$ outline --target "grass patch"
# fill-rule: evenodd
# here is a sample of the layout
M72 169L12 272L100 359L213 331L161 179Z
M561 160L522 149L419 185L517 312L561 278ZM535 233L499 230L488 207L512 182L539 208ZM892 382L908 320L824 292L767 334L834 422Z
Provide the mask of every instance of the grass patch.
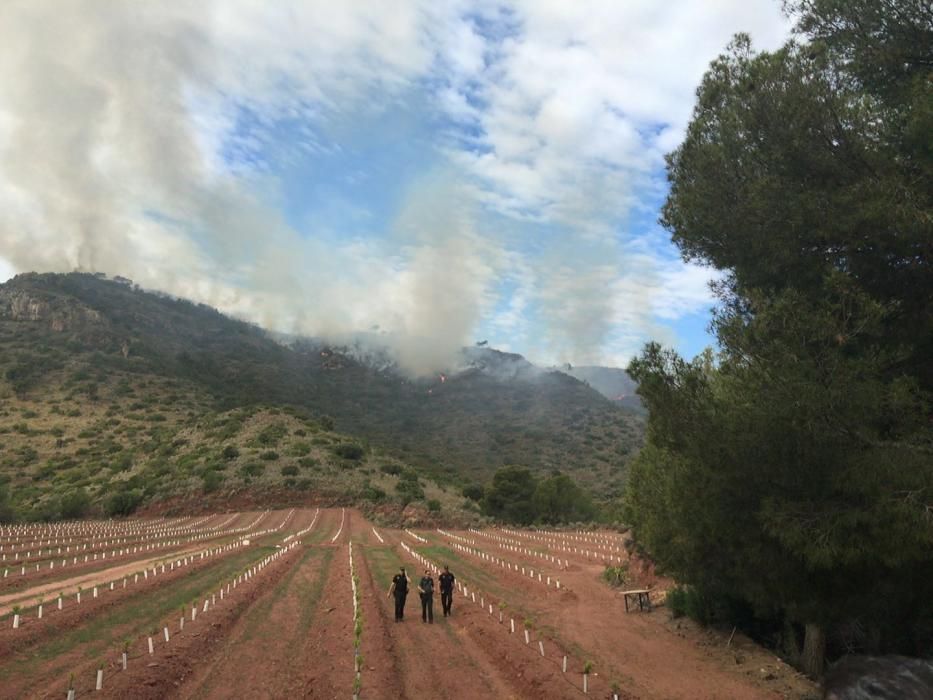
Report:
M272 547L258 547L228 556L215 564L149 594L140 599L94 618L85 625L65 632L34 650L28 662L18 661L17 674L34 673L39 665L62 656L79 647L84 660L97 660L109 649L127 637L135 640L161 624L167 616L196 599L200 600L236 574L276 550ZM49 676L48 668L41 668L43 676Z
M271 595L257 605L252 606L246 613L243 640L252 640L260 626L266 623L270 610L294 585L297 589L302 601L302 629L310 629L310 618L306 621L303 614L306 607L310 605L313 619L314 605L320 597L323 587L324 574L327 570L326 566L317 566L321 572L311 585L305 583L301 585L295 584L295 579L299 571L309 560L319 558L326 561L328 566L334 550L330 549L326 550L327 556L322 556L325 550L309 548L302 554L299 561L279 584Z

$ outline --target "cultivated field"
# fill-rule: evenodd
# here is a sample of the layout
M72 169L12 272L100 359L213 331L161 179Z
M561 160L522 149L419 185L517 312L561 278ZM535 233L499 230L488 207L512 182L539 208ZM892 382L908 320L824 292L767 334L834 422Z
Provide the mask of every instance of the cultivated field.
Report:
M382 698L454 696L465 698L575 698L588 696L602 698L814 698L814 687L761 649L740 637L701 631L658 608L652 613L625 613L621 594L600 579L604 566L628 560L619 534L503 530L379 530L352 509L298 509L191 517L0 528L0 698L66 698L73 689L74 697L195 698ZM417 592L410 593L404 622L396 625L387 592L393 574L404 564L416 585L422 569L449 564L458 581L451 618L443 618L437 593L434 625L422 625ZM633 562L634 587L657 583L656 602L665 583Z

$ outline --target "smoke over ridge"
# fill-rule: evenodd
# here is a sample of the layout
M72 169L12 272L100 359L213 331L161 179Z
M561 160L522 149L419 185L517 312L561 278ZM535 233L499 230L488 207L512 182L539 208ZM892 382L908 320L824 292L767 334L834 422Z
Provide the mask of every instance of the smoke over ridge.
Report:
M281 332L339 338L363 331L387 343L403 370L421 375L447 366L481 327L544 355L542 361L600 361L607 343L635 349L646 335L670 335L655 319L691 311L706 303L708 276L619 242L609 223L634 204L633 187L651 179L649 172L672 141L670 128L643 144L634 125L619 122L623 98L596 84L587 100L577 93L576 73L548 78L509 72L534 64L535 52L552 47L531 40L481 36L474 18L480 13L489 25L525 13L522 29L550 39L554 27L582 21L581 37L594 27L587 15L548 14L533 4L361 0L351 3L224 0L184 3L8 0L0 5L0 258L19 271L97 271L128 276L140 285L199 301ZM350 220L337 236L310 232L290 216L282 165L337 150L323 135L366 113L370 124L426 84L433 90L432 117L450 124L426 150L436 156L405 189L376 233ZM614 77L573 47L575 66L608 86ZM565 227L528 242L527 230L539 224ZM273 137L282 122L293 130L283 144ZM560 68L559 53L548 64Z

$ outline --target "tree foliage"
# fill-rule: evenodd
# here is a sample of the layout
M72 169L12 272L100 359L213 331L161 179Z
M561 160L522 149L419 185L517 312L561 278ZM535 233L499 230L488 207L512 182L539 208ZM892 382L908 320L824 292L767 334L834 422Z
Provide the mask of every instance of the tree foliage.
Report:
M12 522L15 518L15 512L9 497L9 493L7 485L4 483L0 483L0 523Z
M513 523L526 524L533 522L535 513L533 501L536 485L536 481L529 469L511 466L502 468L495 473L491 485L486 490L482 503L482 509L485 514Z
M87 514L91 505L91 501L87 492L82 488L76 488L61 496L58 505L58 516L63 519L77 519L81 518Z
M513 523L526 525L535 522L554 524L594 519L596 510L589 496L567 475L556 473L539 481L529 469L509 465L497 471L490 485L483 492L481 506L484 513L493 517Z
M127 516L133 513L141 503L144 497L144 492L140 489L122 489L114 493L106 500L105 507L105 513L109 516Z
M712 322L722 351L687 361L652 343L629 369L649 410L648 444L632 465L625 506L641 540L668 570L704 594L739 598L761 615L788 622L787 649L797 655L797 630L807 630L801 663L811 674L820 672L824 642L843 628L864 630L852 643L868 651L918 651L933 641L917 621L933 612L933 436L929 417L933 382L933 146L933 10L924 2L806 0L791 4L802 38L773 53L755 54L747 37L739 36L705 75L686 140L667 160L671 190L661 218L686 258L714 265L728 274L718 290L722 303Z
M596 510L589 496L568 476L564 474L557 473L541 481L537 484L533 498L536 519L547 524L552 524L592 520L596 514Z

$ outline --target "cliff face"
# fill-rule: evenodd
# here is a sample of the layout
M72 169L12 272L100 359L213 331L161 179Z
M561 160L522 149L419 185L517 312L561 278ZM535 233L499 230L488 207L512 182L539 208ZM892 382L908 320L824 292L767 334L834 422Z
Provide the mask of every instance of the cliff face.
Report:
M90 326L100 326L104 324L104 319L98 311L73 298L64 298L29 288L28 275L22 275L14 279L20 284L0 286L0 319L18 321L40 323L57 332L81 330Z

